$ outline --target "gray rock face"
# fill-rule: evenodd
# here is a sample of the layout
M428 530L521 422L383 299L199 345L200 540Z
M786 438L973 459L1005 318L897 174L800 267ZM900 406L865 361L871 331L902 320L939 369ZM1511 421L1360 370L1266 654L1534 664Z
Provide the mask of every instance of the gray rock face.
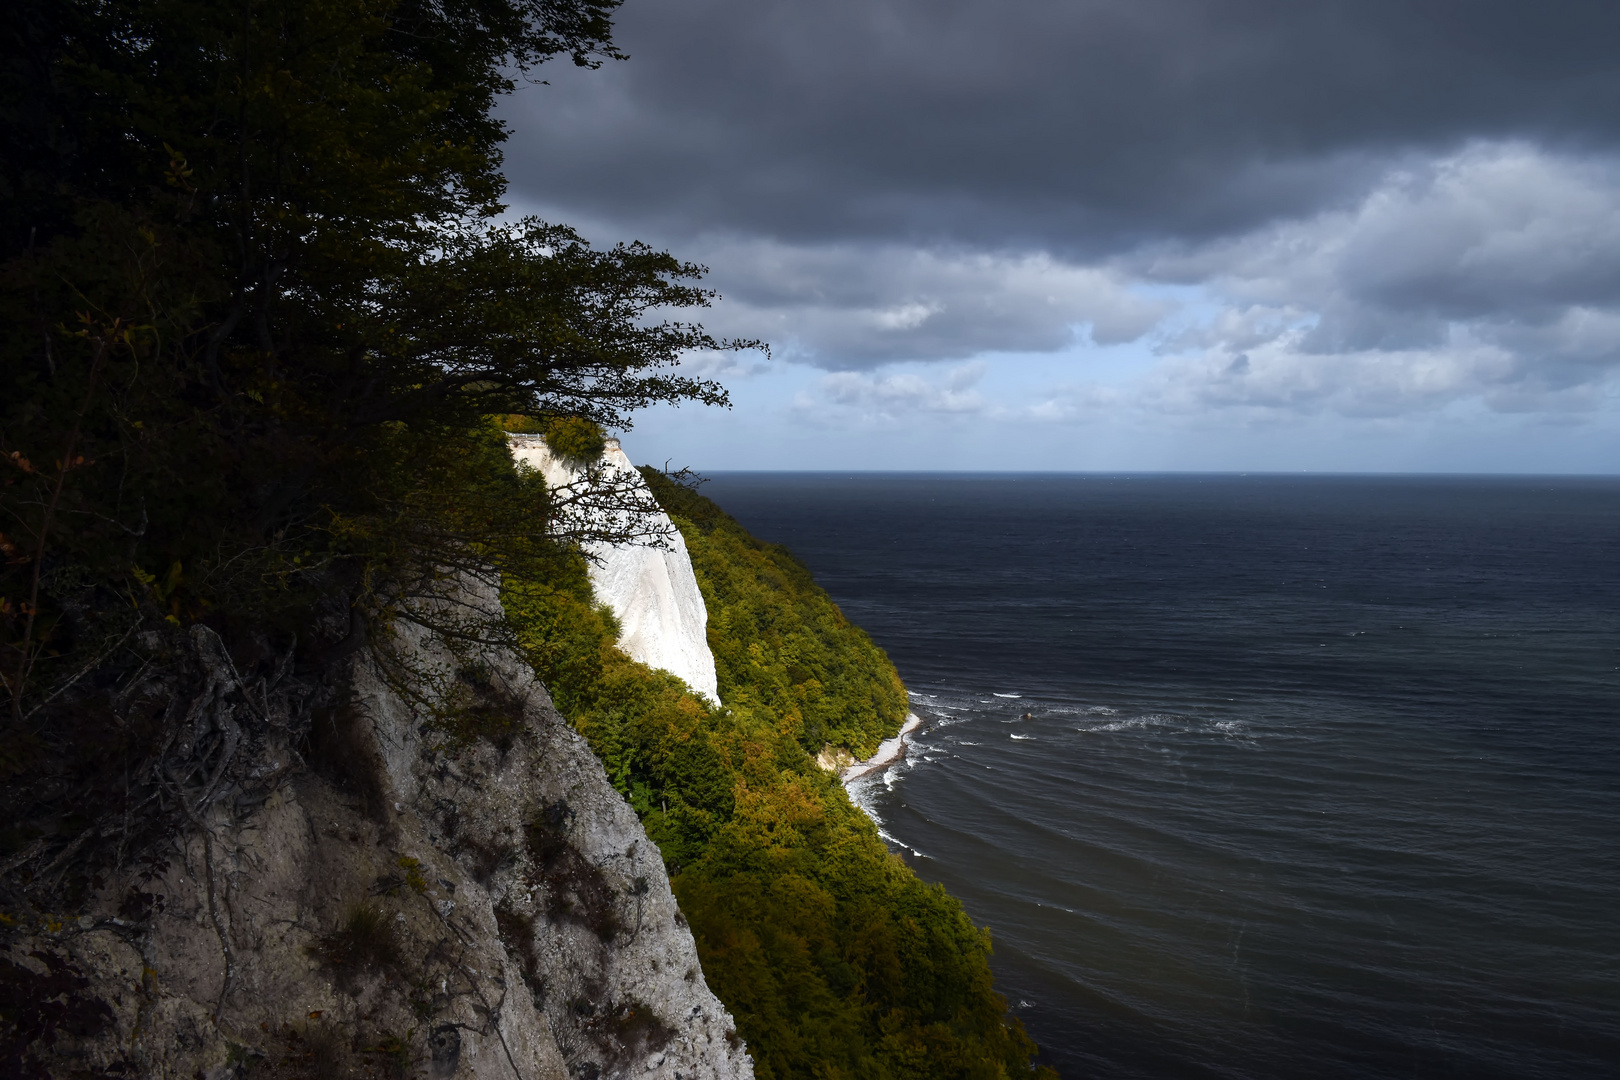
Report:
M525 663L503 649L451 650L434 633L406 626L394 650L405 666L389 676L369 659L354 662L333 707L316 714L308 769L291 746L268 741L253 767L286 778L257 806L217 805L169 851L119 869L78 919L12 938L0 958L16 991L51 1005L32 1063L50 1076L110 1069L147 1077L404 1076L541 1080L752 1078L752 1064L727 1012L705 986L690 932L678 911L658 852L585 743L561 718Z

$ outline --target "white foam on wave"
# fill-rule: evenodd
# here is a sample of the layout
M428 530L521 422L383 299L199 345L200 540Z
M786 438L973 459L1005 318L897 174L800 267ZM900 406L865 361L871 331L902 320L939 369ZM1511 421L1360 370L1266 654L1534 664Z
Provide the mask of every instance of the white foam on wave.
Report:
M876 777L869 777L846 782L845 789L851 801L878 825L881 833L881 820L877 814L872 803Z
M920 850L899 840L880 825L877 830L881 838L892 845L910 852L914 857L927 859L932 858Z
M881 839L894 847L905 850L918 858L931 858L927 854L897 838L885 828L876 806L876 798L880 791L886 794L918 763L927 763L932 757L907 754L912 735L922 726L922 719L915 714L908 714L906 721L895 737L884 741L873 756L849 767L841 775L841 780L852 802L873 821Z
M1021 699L1023 695L1016 693L993 693L993 697L1008 699Z
M1084 717L1091 716L1118 716L1119 710L1111 707L1094 705L1090 706L1072 705L1052 705L1043 707L1045 711L1055 715Z
M876 797L880 791L886 793L892 790L896 782L910 766L905 758L893 766L846 781L845 787L852 802L875 823L880 838L893 847L904 850L918 858L932 858L923 851L901 840L886 829L876 809Z
M1186 718L1164 713L1148 713L1092 727L1076 729L1081 731L1104 732L1115 732L1153 728L1173 727L1186 728Z
M1010 737L1016 740L1033 740L1037 737L1029 735L1023 735L1011 732Z
M1254 730L1250 723L1242 719L1216 720L1202 717L1168 713L1146 713L1104 723L1079 726L1072 729L1081 734L1138 732L1160 735L1215 736L1249 745L1256 744L1261 735Z

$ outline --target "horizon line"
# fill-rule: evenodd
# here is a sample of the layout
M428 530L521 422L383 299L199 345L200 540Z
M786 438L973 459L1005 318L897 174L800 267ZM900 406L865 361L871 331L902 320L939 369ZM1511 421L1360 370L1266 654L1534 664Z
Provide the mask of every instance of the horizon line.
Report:
M1568 479L1597 479L1620 480L1620 472L1502 472L1447 470L1408 471L1372 470L1173 469L890 469L835 467L784 468L734 468L702 469L692 465L694 471L711 474L772 474L825 475L836 474L938 476L1223 476L1386 478Z

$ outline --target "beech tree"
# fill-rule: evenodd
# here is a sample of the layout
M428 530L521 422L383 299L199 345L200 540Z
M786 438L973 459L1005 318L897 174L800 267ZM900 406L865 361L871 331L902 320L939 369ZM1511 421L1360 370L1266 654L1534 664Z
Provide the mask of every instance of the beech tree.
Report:
M456 561L543 558L545 486L514 474L487 418L496 413L576 417L619 428L652 402L724 404L723 388L674 367L684 351L741 347L666 315L707 305L701 268L637 243L597 250L569 228L536 220L503 221L500 145L507 134L490 108L538 65L559 60L589 67L621 57L610 39L614 0L23 0L7 15L0 79L0 554L0 661L13 737L51 696L144 622L247 618L296 629L317 597L340 587L359 594Z

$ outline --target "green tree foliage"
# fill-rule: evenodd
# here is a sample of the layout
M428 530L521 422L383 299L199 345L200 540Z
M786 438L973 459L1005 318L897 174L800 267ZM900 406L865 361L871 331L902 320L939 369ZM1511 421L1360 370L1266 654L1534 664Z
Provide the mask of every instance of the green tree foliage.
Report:
M0 664L14 737L28 716L140 620L238 617L294 630L319 594L357 594L375 610L425 587L447 566L522 561L546 529L545 489L511 476L484 417L499 413L575 417L623 428L631 411L656 401L724 401L721 388L672 369L683 350L719 346L697 326L651 316L706 305L698 268L636 243L597 251L569 229L533 220L500 224L502 126L490 108L518 74L556 55L589 66L614 55L608 19L618 0L22 0L7 11L0 65L0 573Z
M734 711L766 711L792 726L801 745L814 755L826 745L847 749L860 759L871 755L883 739L893 734L907 713L906 691L891 663L865 633L850 623L799 561L783 546L758 541L709 499L647 467L641 473L683 534L710 614L708 639L715 658L721 696Z
M896 728L905 712L905 692L892 665L783 548L758 542L707 498L643 469L691 553L709 616L709 640L717 659L724 708L711 707L672 676L632 661L616 648L612 615L594 607L582 558L545 582L508 576L502 598L520 641L564 714L584 733L664 854L678 899L695 935L708 983L734 1015L762 1079L937 1080L1050 1076L1027 1064L1035 1048L991 986L988 937L940 887L923 884L881 841L875 827L810 755L824 740L864 753Z
M547 444L551 450L566 460L576 464L587 464L593 462L603 454L606 444L605 434L599 425L579 417L558 417L544 425L543 431Z

